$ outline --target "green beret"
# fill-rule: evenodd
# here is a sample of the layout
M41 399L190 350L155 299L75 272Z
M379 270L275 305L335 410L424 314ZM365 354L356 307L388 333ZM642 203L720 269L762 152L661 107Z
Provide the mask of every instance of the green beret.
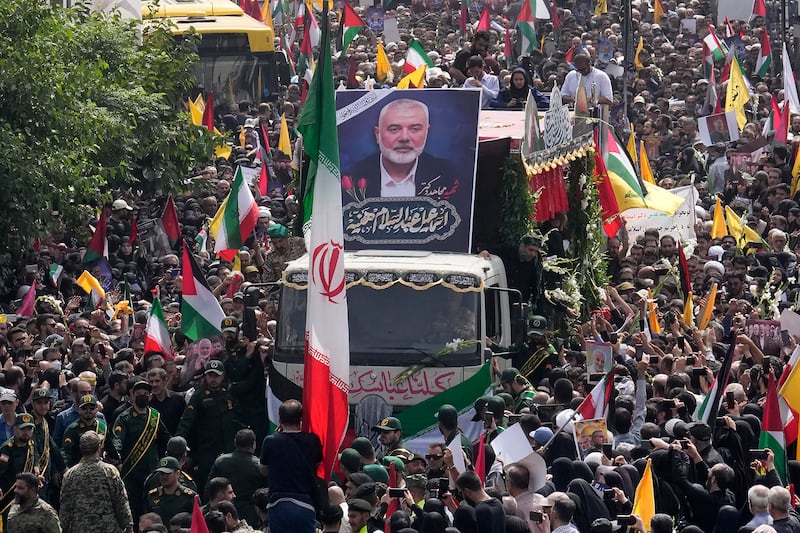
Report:
M269 237L274 238L288 238L288 231L287 227L281 224L274 224L269 226L267 230Z

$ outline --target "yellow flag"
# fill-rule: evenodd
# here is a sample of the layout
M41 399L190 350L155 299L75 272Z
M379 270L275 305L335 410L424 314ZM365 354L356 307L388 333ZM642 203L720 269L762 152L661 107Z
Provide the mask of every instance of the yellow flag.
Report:
M266 26L273 27L273 22L271 9L270 0L264 0L263 5L261 10L262 18Z
M189 103L190 115L191 123L196 126L202 126L202 121L203 111L197 106L195 102L190 99L188 103Z
M701 331L706 328L710 322L713 315L713 311L718 288L718 284L715 282L712 286L711 290L707 298L706 303L701 312L699 319L698 327Z
M654 3L654 9L653 24L660 24L661 17L664 13L663 6L661 0L654 0L653 5Z
M739 243L743 240L744 234L743 227L741 219L730 206L725 206L725 217L730 235L736 239L737 245L741 248L744 243Z
M199 93L197 97L194 102L195 106L199 109L201 113L203 113L205 109L205 102L202 93Z
M85 270L75 282L80 287L89 295L94 290L98 294L100 299L105 298L105 292L99 281L87 271Z
M653 293L651 289L648 289L648 324L651 334L660 335L662 332L658 319L655 306Z
M795 157L791 173L793 177L792 181L790 194L790 198L794 198L795 195L800 187L800 151L796 151Z
M376 71L376 80L382 83L385 82L387 75L391 70L391 67L382 42L379 42L377 50Z
M764 238L754 230L745 224L743 227L745 242L762 242Z
M597 0L595 7L594 13L595 17L600 15L608 12L608 7L607 0Z
M711 234L712 239L719 239L728 235L727 229L725 223L721 201L720 197L717 197L713 216L713 220Z
M634 503L632 514L638 515L641 519L646 530L650 531L650 523L652 518L655 513L655 501L654 484L652 470L652 459L648 459L641 479L638 484L635 492Z
M227 144L223 144L225 145L215 147L215 155L218 159L221 157L227 159L229 158L232 152L232 147Z
M643 181L647 182L651 184L655 184L654 176L651 168L649 164L649 160L644 147L644 143L640 143L639 148L639 153L640 157L639 159L640 173Z
M750 100L751 96L746 84L737 60L734 59L731 63L730 74L727 89L725 111L735 110L739 129L742 130L747 121L745 110L746 103Z
M425 80L425 74L427 66L428 65L424 64L414 71L402 78L397 85L397 89L424 88Z
M690 327L694 324L693 309L693 294L690 290L686 298L683 315L683 319L684 323Z
M291 155L292 151L290 139L289 135L288 124L286 120L285 113L281 117L280 133L279 138L278 149L287 155Z
M638 161L637 152L637 144L635 138L635 131L634 126L631 122L631 131L628 140L627 144L626 149L634 165L636 165Z
M637 45L634 58L634 65L637 70L645 68L640 59L640 53L643 49L643 37L640 35L640 39Z
M231 270L232 271L237 272L241 272L241 262L239 253L237 252L234 258L233 264Z

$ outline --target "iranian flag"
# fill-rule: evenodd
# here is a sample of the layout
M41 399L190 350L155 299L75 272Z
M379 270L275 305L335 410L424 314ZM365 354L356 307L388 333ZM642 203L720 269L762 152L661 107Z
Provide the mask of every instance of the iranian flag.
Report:
M409 74L415 71L425 65L429 68L433 68L435 65L423 48L419 41L414 38L408 48L403 69L404 74Z
M530 55L534 50L538 49L538 40L535 28L535 21L531 6L531 0L524 0L516 23L520 40L521 50L521 55Z
M708 35L701 40L707 48L710 55L714 62L721 60L726 56L727 51L724 45L720 42L715 33L715 30L708 24Z
M173 352L171 340L159 298L155 298L152 305L145 329L144 350L144 355L153 352L163 353L165 357L172 358Z
M96 227L83 257L83 264L90 264L102 258L108 258L107 223L107 219L108 213L106 208L103 208L99 217Z
M309 157L308 180L303 204L304 228L309 253L303 399L303 429L319 436L323 449L323 460L317 475L329 480L348 425L349 413L348 401L349 381L349 334L344 265L342 204L340 198L341 182L333 73L330 44L327 3L325 2L322 17L323 24L320 57L298 125L303 137L305 150Z
M343 34L342 51L346 52L350 44L360 31L366 26L362 19L355 11L349 2L345 1L342 20L343 29L342 36Z
M772 53L770 41L766 28L762 28L761 35L761 43L760 52L756 64L755 71L755 75L764 78L769 74L772 58Z
M614 369L608 372L599 383L592 389L590 393L577 408L577 412L582 416L584 420L597 419L605 419L608 413L608 408L614 384L613 379Z
M183 246L182 279L181 330L186 337L193 341L203 338L221 335L221 324L225 316L217 299L209 287L206 280L189 250L188 244L184 241Z
M231 261L243 244L253 232L258 220L258 207L248 186L245 181L241 166L237 168L230 192L219 208L209 226L211 233L215 240L214 252L227 261Z
M759 439L759 448L768 448L773 451L775 468L782 482L786 482L786 442L784 434L784 427L780 410L777 391L774 374L770 371L766 400L764 408L761 433Z
M427 451L429 444L443 441L443 437L438 428L436 414L441 406L447 404L454 406L459 413L458 426L467 437L474 441L478 439L483 430L483 421L473 422L472 417L476 414L473 403L475 399L488 393L491 389L491 362L486 362L476 374L459 384L454 386L403 411L397 416L403 426L404 440L404 447L413 452L424 455Z

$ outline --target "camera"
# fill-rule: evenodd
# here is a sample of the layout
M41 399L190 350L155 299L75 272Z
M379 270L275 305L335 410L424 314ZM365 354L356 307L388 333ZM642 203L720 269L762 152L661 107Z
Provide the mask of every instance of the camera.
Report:
M397 488L389 487L388 490L389 497L394 498L400 498L404 497L406 490L407 489L401 488Z
M537 523L541 523L543 520L543 515L541 512L537 511L530 511L529 517L530 521Z

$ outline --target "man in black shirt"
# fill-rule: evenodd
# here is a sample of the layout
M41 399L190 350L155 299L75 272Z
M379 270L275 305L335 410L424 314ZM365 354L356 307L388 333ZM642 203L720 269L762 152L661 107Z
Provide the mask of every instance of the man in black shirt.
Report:
M505 533L505 515L501 502L498 500L489 496L484 490L480 479L474 471L468 471L459 475L456 481L456 486L463 496L466 501L474 508L478 527L477 529L478 533Z
M323 458L322 444L318 436L301 430L302 406L298 400L289 400L282 403L279 409L279 427L278 432L265 438L262 448L260 463L264 466L268 476L270 491L270 501L268 511L270 529L274 531L291 531L299 533L313 533L315 529L315 495L317 491L316 471Z
M462 85L467 78L467 63L469 58L476 55L484 59L486 65L495 75L499 73L499 66L496 61L488 53L490 42L490 36L489 32L481 30L476 32L473 37L471 47L463 49L457 53L449 72L453 79L458 85Z

